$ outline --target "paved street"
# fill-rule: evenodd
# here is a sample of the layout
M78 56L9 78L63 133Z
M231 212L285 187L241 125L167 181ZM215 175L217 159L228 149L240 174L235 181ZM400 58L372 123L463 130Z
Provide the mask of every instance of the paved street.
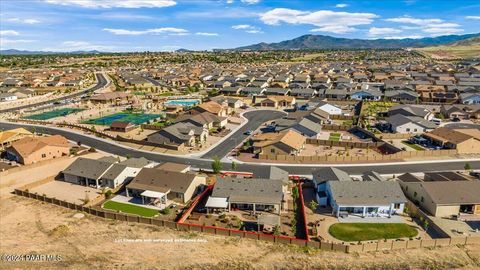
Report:
M245 132L250 130L254 131L265 122L274 120L282 117L286 114L280 111L266 110L254 110L256 111L245 112L244 117L248 119L247 123L236 131L224 141L203 155L202 158L212 158L216 156L220 158L225 156L233 149L244 140L249 136L244 134Z
M68 95L62 97L49 100L33 104L30 104L12 108L0 110L0 114L1 113L16 111L21 110L27 108L32 108L38 106L49 104L54 102L68 99L80 96L86 93L91 92L92 92L101 88L107 84L107 79L100 73L96 73L97 83L96 85L90 88Z
M207 169L211 168L211 159L168 155L138 150L129 148L111 141L81 134L73 131L64 129L35 125L36 131L40 133L61 135L73 141L79 141L83 144L116 155L136 157L143 157L158 162L176 162L191 165L198 168ZM370 165L366 164L334 165L313 165L297 164L277 166L286 170L291 174L310 175L313 170L319 167L331 166L340 168L350 174L360 174L364 172L373 170L383 174L396 174L408 172L412 173L419 172L451 170L463 170L466 161L433 161L427 164L420 162L412 163L414 162L407 163L401 162L393 164L374 164ZM272 165L264 164L238 164L237 171L247 171L255 173ZM29 125L24 124L0 122L0 129L11 129L19 127L28 127ZM468 161L472 168L476 169L480 169L480 159L473 161ZM223 169L230 170L230 164L228 163L223 163Z

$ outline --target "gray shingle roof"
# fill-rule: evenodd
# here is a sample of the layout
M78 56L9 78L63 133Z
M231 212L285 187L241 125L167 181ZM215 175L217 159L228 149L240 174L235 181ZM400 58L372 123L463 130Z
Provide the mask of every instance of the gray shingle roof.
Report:
M282 180L250 178L238 178L228 177L222 178L218 177L211 196L214 197L228 198L230 203L252 203L275 204L279 204L283 201Z
M79 158L64 170L62 172L66 174L93 179L99 179L113 164L113 163L105 161L90 159L83 158Z
M349 175L345 172L339 169L331 167L324 167L326 168L322 168L315 170L312 172L314 180L318 183L321 183L329 181L352 181L352 180Z
M373 206L384 205L388 205L392 203L403 203L407 201L406 197L404 195L398 182L362 181L334 181L329 183L333 198L338 205L369 205Z

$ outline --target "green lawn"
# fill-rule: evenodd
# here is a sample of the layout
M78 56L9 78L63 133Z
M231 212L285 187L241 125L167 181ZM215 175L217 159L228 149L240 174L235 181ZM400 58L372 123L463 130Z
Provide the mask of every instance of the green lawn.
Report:
M108 201L103 204L103 208L113 210L120 211L124 213L128 213L146 217L151 217L155 216L159 214L158 210L142 207L129 204L121 203L113 201Z
M403 144L414 149L418 151L424 151L425 149L421 147L416 144L411 143L407 141L402 141L402 145Z
M418 233L416 229L406 224L402 223L337 223L329 227L329 233L334 237L340 240L345 241L359 241L374 240L389 239L409 237L415 237Z
M339 141L341 136L341 134L339 133L330 133L330 135L329 140L334 141Z

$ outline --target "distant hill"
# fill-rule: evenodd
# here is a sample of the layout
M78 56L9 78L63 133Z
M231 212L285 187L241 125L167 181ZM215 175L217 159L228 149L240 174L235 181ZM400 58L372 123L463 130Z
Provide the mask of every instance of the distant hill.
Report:
M454 42L446 44L445 46L476 46L480 45L480 37L473 37L467 39Z
M361 49L384 48L395 48L418 47L434 46L456 42L475 37L480 37L480 33L475 34L459 35L452 35L414 39L409 38L403 39L375 39L371 40L367 39L357 39L339 38L322 35L304 35L297 38L276 43L260 43L236 48L235 50L252 50L256 51L261 50L303 50L326 49Z
M96 50L88 51L79 51L63 52L43 51L34 51L22 50L12 49L8 49L6 50L0 50L0 55L43 55L64 54L97 54L104 53L106 52L101 52Z
M462 40L448 43L443 45L439 45L420 48L415 49L419 52L427 56L431 57L435 59L447 60L464 59L480 59L480 37L477 36Z

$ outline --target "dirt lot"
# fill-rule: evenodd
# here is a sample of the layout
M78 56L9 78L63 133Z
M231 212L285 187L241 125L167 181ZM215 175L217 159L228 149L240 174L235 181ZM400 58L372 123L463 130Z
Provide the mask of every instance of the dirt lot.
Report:
M480 265L480 246L466 246L416 250L359 254L313 251L296 247L279 245L251 240L181 232L174 231L166 228L120 222L109 221L87 215L82 218L74 218L75 211L25 198L15 196L0 201L0 254L23 254L27 253L48 254L59 254L62 258L62 262L34 262L0 263L2 269L37 269L41 268L56 269L119 269L290 269L474 269L478 269ZM142 239L142 242L118 242L122 239ZM162 239L168 242L158 243L150 243L147 239ZM198 243L178 243L180 239L196 240ZM173 238L177 243L170 243Z

